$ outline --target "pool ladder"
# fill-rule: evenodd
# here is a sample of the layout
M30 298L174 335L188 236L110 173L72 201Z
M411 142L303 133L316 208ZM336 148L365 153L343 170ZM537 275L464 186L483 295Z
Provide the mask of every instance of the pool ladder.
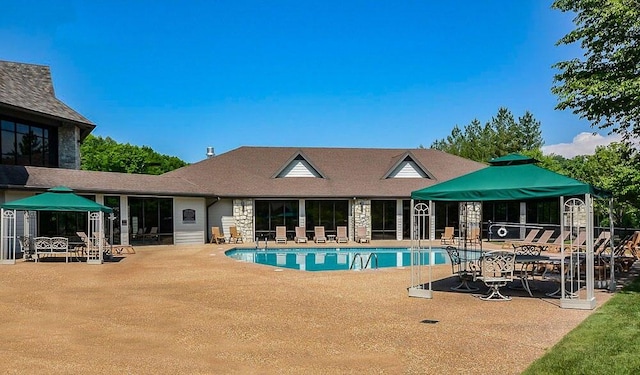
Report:
M256 237L255 241L256 245L256 250L260 249L259 248L260 242L259 237ZM261 250L267 250L268 246L268 240L266 236L265 239L264 248Z
M356 269L356 261L359 260L360 262L360 268L358 269L365 269L370 267L374 269L378 269L378 258L376 253L370 253L367 258L365 263L363 254L357 252L354 256L353 260L350 267L351 270ZM375 262L375 268L372 262L373 259Z

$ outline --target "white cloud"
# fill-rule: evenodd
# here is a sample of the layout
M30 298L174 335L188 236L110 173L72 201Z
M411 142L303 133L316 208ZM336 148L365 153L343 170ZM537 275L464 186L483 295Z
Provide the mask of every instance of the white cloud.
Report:
M560 155L566 158L572 158L578 155L593 155L597 146L607 145L613 142L619 142L623 139L620 135L616 134L605 136L596 133L582 132L574 137L571 143L561 143L542 147L542 152L547 155L552 154Z

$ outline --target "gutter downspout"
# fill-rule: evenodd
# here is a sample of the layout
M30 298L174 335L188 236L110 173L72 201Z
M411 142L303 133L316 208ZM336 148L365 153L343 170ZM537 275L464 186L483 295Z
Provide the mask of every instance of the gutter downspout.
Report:
M209 212L209 208L220 201L222 199L218 196L217 195L217 199L213 201L214 202L206 206L205 214L206 216L205 238L205 243L209 243L209 237L211 233L209 229L210 225L210 220L208 212Z

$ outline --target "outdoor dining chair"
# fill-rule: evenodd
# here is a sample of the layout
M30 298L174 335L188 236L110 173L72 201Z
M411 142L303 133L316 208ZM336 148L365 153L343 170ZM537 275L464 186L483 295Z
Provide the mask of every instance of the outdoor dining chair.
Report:
M221 234L220 229L219 227L212 227L211 230L211 238L210 243L214 243L219 244L225 243L226 241L225 237Z
M480 297L482 300L493 301L506 301L511 300L511 296L505 296L500 292L500 288L512 281L514 277L515 261L516 256L515 252L498 250L499 251L491 251L484 254L481 259L481 274L475 278L482 281L490 288L487 295Z
M456 247L448 246L445 248L450 259L450 263L452 268L452 273L458 276L460 284L451 288L451 290L462 292L474 292L479 290L479 288L469 285L469 283L475 280L479 270L476 265L475 261L471 261L461 256L459 251Z
M243 243L243 239L241 235L236 226L230 226L229 229L230 233L230 237L229 242L232 243Z

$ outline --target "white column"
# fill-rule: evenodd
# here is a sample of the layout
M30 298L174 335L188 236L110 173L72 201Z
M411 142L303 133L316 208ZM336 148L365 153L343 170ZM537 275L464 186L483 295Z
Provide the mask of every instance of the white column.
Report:
M305 228L306 228L306 216L305 203L305 199L299 199L299 222L298 226Z
M120 243L124 245L129 245L129 236L131 223L129 221L129 213L128 196L120 196L120 214L121 236Z
M401 240L403 239L403 235L402 231L403 227L403 206L402 208L403 200L401 199L397 199L396 202L396 240Z

